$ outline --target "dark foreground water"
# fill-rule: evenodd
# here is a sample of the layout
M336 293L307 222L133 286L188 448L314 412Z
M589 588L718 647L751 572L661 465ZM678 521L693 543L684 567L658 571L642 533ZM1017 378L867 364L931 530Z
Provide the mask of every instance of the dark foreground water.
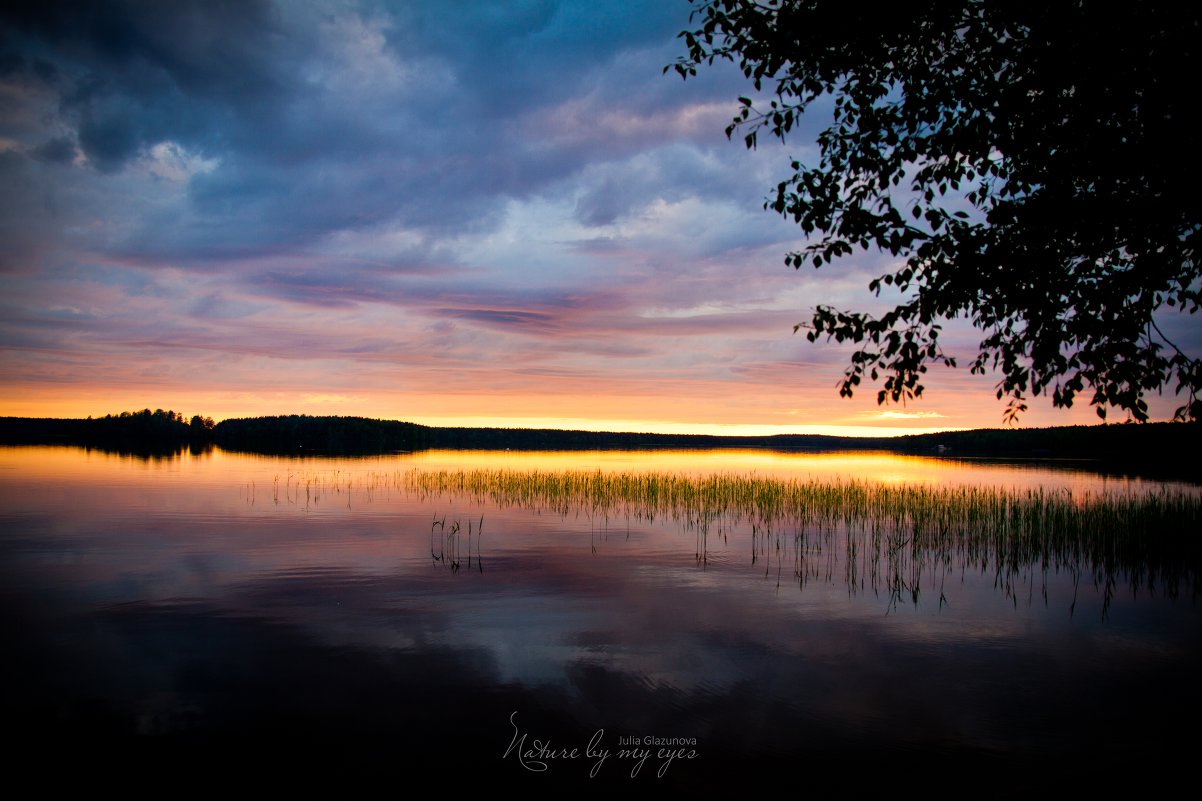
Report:
M36 780L37 787L173 797L193 794L307 791L342 797L403 797L428 779L447 792L718 794L784 787L801 796L916 795L994 797L1047 788L1079 792L1134 781L1149 791L1193 775L1202 687L1202 613L1191 587L1111 585L1083 571L1032 569L999 577L995 566L949 562L912 566L905 582L848 571L848 552L837 536L801 555L792 540L731 523L701 534L676 522L527 508L403 491L396 476L407 469L480 465L624 468L641 461L661 469L755 470L761 473L1064 486L1067 492L1143 492L1145 486L1062 470L956 465L914 459L708 456L448 454L361 460L293 460L213 454L153 460L51 448L0 448L0 634L4 642L2 698L10 771Z

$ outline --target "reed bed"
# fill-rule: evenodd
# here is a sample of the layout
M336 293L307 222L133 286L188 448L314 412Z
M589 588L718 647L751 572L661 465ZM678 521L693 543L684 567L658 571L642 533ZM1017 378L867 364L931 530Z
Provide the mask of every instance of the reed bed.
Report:
M417 469L391 472L296 472L275 479L272 500L311 507L333 499L347 505L397 494L429 500L445 496L563 516L585 516L602 527L616 520L669 521L697 534L697 562L707 565L711 540L741 528L750 533L752 564L764 564L766 576L788 574L799 583L842 576L851 592L866 588L887 593L894 603L937 588L942 604L944 583L956 570L991 574L999 588L1015 600L1023 588L1032 593L1039 574L1068 572L1077 583L1085 579L1103 590L1106 605L1120 586L1177 596L1202 594L1202 495L1162 490L1136 494L1094 494L1064 489L1015 490L1002 487L895 484L863 480L784 479L744 474L694 475L643 471L435 470ZM458 544L454 536L442 546L449 553ZM438 533L452 532L451 523L441 524Z
M428 471L415 469L396 475L395 486L427 496L453 495L564 515L585 514L600 520L666 518L698 532L704 537L738 525L750 525L753 535L753 561L780 553L782 540L788 540L795 578L831 577L838 568L835 545L842 545L844 573L851 587L885 584L893 595L918 594L924 569L934 578L944 578L952 565L993 572L999 585L1013 594L1015 580L1035 570L1066 570L1106 588L1109 596L1120 581L1134 589L1158 589L1173 596L1185 591L1196 597L1202 587L1202 499L1195 495L1163 491L1134 495L1095 494L1039 489L1020 491L997 487L894 484L857 480L789 480L751 475L717 474L707 476L638 472L504 470Z

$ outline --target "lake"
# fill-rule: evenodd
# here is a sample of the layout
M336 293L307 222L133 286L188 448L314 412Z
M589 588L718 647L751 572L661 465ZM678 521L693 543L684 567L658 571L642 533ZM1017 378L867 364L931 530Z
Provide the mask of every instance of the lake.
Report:
M408 794L419 777L451 790L691 795L785 787L822 796L904 791L990 797L1031 790L1105 788L1124 776L1150 789L1190 775L1197 737L1189 734L1202 700L1202 637L1198 546L1189 532L1161 545L1164 504L1199 497L1198 485L1094 474L1072 461L1016 464L875 454L790 454L761 451L540 453L443 451L360 458L268 457L212 451L151 458L56 447L1 447L0 457L0 597L4 643L4 719L18 742L9 764L50 764L46 787L117 787L131 795L173 796L228 791L322 791L350 798ZM757 498L754 512L719 497L712 476L753 478L739 490ZM993 540L973 515L988 497L1007 534ZM1038 533L1057 526L1084 530L1052 541ZM906 499L922 498L926 511L896 511ZM780 486L803 495L776 506ZM644 473L676 478L638 483ZM1088 516L1099 502L1109 517Z

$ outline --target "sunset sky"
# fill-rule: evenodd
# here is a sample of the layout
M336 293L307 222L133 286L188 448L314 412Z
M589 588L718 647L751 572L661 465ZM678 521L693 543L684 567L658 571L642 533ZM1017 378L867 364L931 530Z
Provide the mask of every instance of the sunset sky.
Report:
M858 309L883 308L867 291L867 281L891 268L886 256L861 253L820 271L786 268L783 255L801 244L800 230L763 208L764 196L786 175L790 156L814 163L820 114L783 146L765 139L753 153L723 133L748 85L729 64L687 81L661 71L685 51L676 34L690 23L686 0L467 2L181 2L44 2L0 13L0 415L79 417L155 406L220 418L289 413L355 415L435 424L748 433L888 433L1001 425L1004 404L993 397L996 378L933 366L925 398L905 406L877 406L873 386L847 401L836 390L851 347L809 343L792 329L819 303ZM1086 398L1069 412L1035 399L1025 426L1097 422ZM970 328L950 326L946 346L967 364L979 339ZM1154 417L1166 419L1181 401L1170 395L1149 398ZM1168 321L1180 337L1198 339L1193 321Z

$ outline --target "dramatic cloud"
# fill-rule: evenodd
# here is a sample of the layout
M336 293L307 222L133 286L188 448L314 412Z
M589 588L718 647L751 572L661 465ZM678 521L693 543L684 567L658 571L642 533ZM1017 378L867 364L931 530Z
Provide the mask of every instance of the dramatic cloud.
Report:
M10 3L0 15L0 357L6 413L87 415L151 404L221 416L297 412L526 424L535 419L622 420L667 430L677 425L983 425L1000 421L989 380L933 376L931 407L881 417L870 392L850 403L835 396L848 348L808 344L791 330L816 303L870 306L866 282L889 264L868 253L828 273L789 271L781 258L800 243L798 230L761 207L790 157L811 158L819 117L789 143L748 151L722 134L746 85L739 72L721 65L688 83L661 70L683 52L676 35L690 20L686 0L456 2L113 0L106 2ZM946 340L970 352L975 339L953 329Z

